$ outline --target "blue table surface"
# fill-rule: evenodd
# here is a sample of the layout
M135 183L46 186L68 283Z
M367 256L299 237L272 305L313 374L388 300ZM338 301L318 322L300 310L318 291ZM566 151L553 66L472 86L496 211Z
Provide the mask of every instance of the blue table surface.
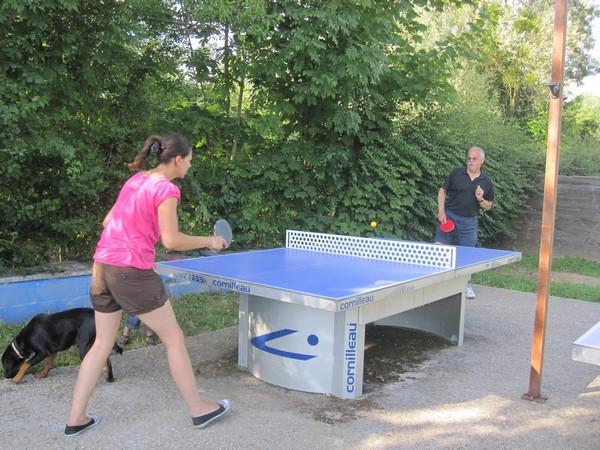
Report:
M317 297L339 300L354 296L367 294L375 290L430 278L434 282L436 275L452 270L401 263L338 255L288 248L269 249L204 257L159 263L160 265L203 275L305 294ZM456 269L459 269L517 255L517 252L467 247L457 247Z

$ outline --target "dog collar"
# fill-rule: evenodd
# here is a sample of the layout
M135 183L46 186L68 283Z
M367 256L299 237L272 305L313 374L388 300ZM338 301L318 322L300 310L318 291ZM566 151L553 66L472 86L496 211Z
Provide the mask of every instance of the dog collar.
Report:
M18 357L22 359L26 359L21 353L18 348L14 340L11 344L12 349L13 349L18 356Z

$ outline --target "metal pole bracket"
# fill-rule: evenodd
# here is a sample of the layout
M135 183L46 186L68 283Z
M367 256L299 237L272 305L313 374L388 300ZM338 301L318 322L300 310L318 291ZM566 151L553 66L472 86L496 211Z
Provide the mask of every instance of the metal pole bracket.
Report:
M559 82L554 83L550 82L552 83L546 83L545 86L547 86L553 99L558 99L560 94L561 87L561 83Z

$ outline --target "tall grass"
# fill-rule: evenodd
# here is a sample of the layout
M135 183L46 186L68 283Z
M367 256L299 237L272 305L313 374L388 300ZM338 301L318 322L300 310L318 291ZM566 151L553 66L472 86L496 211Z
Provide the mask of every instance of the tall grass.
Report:
M574 282L550 282L550 295L560 297L596 302L600 302L600 262L593 261L578 257L553 258L552 267L553 272L570 273L591 278L595 282L587 284L580 281ZM501 267L497 269L473 275L472 281L477 284L527 292L536 292L539 261L538 256L524 256L521 262Z

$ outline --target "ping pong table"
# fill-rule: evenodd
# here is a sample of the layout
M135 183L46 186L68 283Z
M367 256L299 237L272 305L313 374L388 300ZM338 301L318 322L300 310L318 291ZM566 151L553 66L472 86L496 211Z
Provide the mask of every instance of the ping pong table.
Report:
M355 398L362 395L365 325L370 323L418 329L445 337L462 347L465 312L465 288L471 274L521 260L519 252L442 245L385 239L356 237L288 230L286 236L286 247L157 263L156 271L164 277L240 293L238 365L263 381L286 388L308 392L331 394L341 398Z

